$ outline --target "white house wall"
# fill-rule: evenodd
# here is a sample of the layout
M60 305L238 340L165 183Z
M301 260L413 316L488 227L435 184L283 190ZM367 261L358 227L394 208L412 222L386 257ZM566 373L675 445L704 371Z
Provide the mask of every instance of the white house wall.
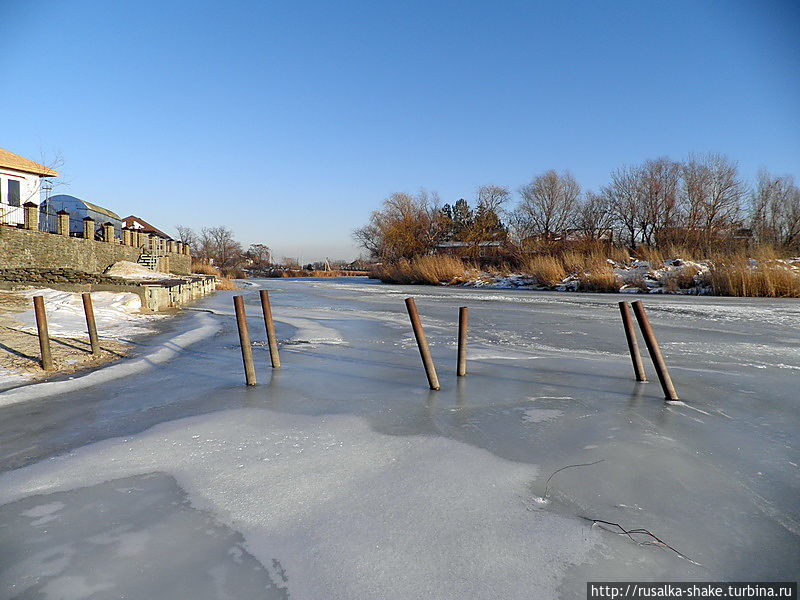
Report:
M21 205L27 202L32 202L39 205L41 201L41 177L37 175L14 170L2 167L0 170L0 223L13 224L24 224L24 218L23 211ZM8 204L8 180L20 181L20 207L13 207Z

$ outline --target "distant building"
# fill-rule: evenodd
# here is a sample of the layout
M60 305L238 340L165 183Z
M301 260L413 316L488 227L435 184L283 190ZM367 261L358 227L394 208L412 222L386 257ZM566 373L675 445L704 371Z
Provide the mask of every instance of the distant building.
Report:
M484 258L492 258L498 256L502 253L504 245L502 241L495 240L491 241L472 242L454 241L448 241L438 244L435 248L434 253L440 255L452 255L461 257Z
M122 219L123 226L129 229L133 229L142 233L153 234L165 240L169 240L173 238L141 218L132 215Z
M60 211L64 211L70 213L70 233L80 237L83 231L83 219L89 217L93 219L98 230L106 223L111 223L114 227L116 237L121 238L122 221L117 214L107 209L70 195L60 194L51 197L41 204L40 222L54 220L55 214ZM45 226L41 228L51 231L55 231L54 227Z
M21 225L25 222L22 205L28 202L41 205L42 178L57 177L57 172L40 164L0 148L0 224L15 225Z

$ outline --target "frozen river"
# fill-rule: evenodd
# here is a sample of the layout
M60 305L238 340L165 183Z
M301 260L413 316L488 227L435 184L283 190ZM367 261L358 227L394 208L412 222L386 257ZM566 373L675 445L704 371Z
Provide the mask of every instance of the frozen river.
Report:
M796 301L664 296L643 298L684 405L666 405L648 357L644 361L652 383L635 383L617 306L625 296L398 286L346 279L249 280L244 288L260 384L245 388L230 291L201 301L141 345L140 355L86 377L0 392L0 598L295 599L450 598L585 598L586 581L745 580L797 580L800 576L800 304ZM443 389L429 392L403 302L406 296L416 297ZM257 295L261 286L270 290L284 365L271 373ZM455 378L457 307L470 306L469 376ZM602 529L587 518L648 530L679 552ZM558 472L545 495L545 481L557 468L599 462Z

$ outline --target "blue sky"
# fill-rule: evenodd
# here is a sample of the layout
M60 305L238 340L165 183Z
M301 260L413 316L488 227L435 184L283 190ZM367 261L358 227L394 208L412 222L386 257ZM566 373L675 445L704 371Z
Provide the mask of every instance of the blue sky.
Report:
M476 187L489 182L517 188L545 169L570 169L586 188L600 188L613 168L664 155L679 159L693 152L721 151L737 161L748 180L763 166L778 174L800 174L800 2L403 2L249 2L0 0L0 65L3 75L1 147L36 160L61 153L67 192L126 215L133 213L172 233L175 225L228 225L243 243L267 243L278 256L298 256L303 260L354 257L358 252L349 235L390 192L437 191L445 202L474 197Z

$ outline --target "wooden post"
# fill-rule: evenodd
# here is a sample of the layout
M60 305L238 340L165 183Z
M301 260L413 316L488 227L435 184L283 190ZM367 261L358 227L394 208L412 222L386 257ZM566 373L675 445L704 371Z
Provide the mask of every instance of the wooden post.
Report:
M673 384L653 330L641 301L634 301L632 306L642 332L651 358L654 365L666 399L670 401L677 401L679 398Z
M621 314L628 346L632 361L636 380L642 382L646 382L647 378L640 352L637 338L632 316L627 302L619 302L619 306Z
M263 314L267 335L270 356L272 367L277 369L281 367L280 357L278 351L277 340L272 316L271 307L268 291L261 289L260 294Z
M458 347L457 376L466 376L467 335L468 325L468 307L459 307Z
M42 296L34 296L33 300L39 340L41 360L41 366L46 371L50 371L54 370L54 366L51 351L50 344L47 321L44 304L44 300Z
M83 293L82 296L83 304L92 354L97 355L101 351L99 343L96 325L91 296L90 293Z
M405 301L408 313L411 321L415 336L431 390L439 390L440 386L422 324L421 324L415 302L414 298L406 298Z
M256 376L248 327L243 298L242 296L234 296L234 304L244 366L246 379L246 385L257 385Z

